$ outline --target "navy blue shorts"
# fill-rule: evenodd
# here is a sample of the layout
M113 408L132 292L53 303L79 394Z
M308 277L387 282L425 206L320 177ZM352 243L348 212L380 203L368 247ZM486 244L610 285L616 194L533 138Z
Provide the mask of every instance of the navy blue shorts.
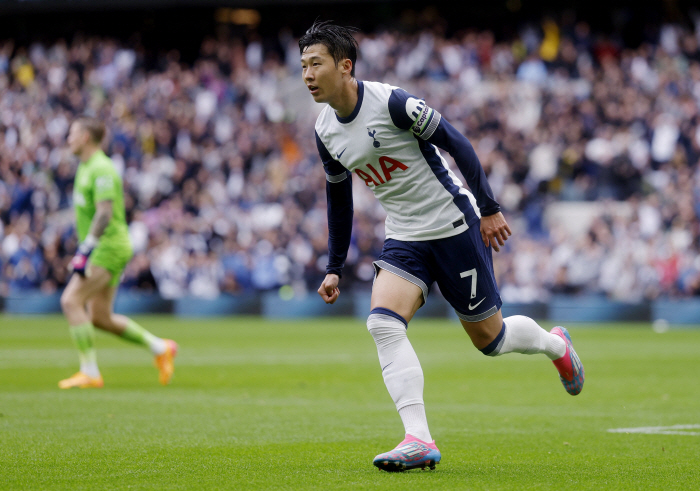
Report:
M380 268L389 271L419 286L423 292L424 301L427 300L429 286L436 281L442 294L454 309L460 319L471 322L477 322L492 316L501 308L502 302L493 271L492 249L483 245L478 222L466 231L448 238L425 241L402 241L391 239L386 239L380 258L374 263L376 276Z

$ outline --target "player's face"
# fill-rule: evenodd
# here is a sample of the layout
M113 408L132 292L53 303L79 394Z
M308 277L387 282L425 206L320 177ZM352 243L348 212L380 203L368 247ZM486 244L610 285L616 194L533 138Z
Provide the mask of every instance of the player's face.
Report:
M343 80L343 64L336 64L333 58L328 51L327 47L321 44L314 44L305 49L301 57L302 73L303 79L309 91L316 102L325 103L331 102L340 91Z
M78 122L74 122L70 127L68 136L67 141L69 148L73 155L79 155L82 151L84 146L87 142L89 138L89 134Z

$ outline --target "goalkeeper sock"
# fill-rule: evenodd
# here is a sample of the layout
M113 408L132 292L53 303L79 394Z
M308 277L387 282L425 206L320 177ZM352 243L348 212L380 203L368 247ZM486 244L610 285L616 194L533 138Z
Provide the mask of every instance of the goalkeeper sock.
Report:
M96 351L94 347L95 330L93 324L88 322L77 326L70 326L70 334L79 352L80 367L80 371L89 377L96 378L100 376L99 369L96 360Z
M163 354L166 350L166 344L164 340L152 334L130 318L128 320L126 328L121 335L122 338L137 344L148 347L154 355L158 355Z

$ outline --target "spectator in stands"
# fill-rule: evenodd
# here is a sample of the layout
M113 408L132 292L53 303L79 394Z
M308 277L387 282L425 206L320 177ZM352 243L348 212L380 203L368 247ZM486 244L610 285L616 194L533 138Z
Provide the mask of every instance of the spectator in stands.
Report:
M324 179L309 129L316 117L299 85L295 42L286 31L273 39L204 39L198 59L192 65L181 64L178 52L168 51L148 67L141 48L110 39L76 36L70 41L22 46L0 41L0 290L24 288L60 291L67 281L65 266L76 249L70 216L74 162L62 147L71 119L87 110L105 121L111 143L108 153L123 175L130 234L139 241L139 254L123 288L156 287L164 297L277 288L270 271L283 272L295 289L316 289L326 242ZM448 39L429 28L410 34L384 29L360 37L359 69L370 79L391 81L415 93L434 93L433 104L461 131L468 133L519 238L531 231L533 256L562 258L552 267L522 264L506 250L496 273L506 301L554 291L603 294L621 299L698 295L700 244L700 117L700 52L696 33L679 25L661 26L659 39L636 46L622 46L612 37L593 32L586 23L566 18L559 23L525 27L512 38L498 39L489 31L465 30ZM359 287L372 281L368 261L381 248L383 215L378 206L356 207L354 234L348 258L347 282ZM558 201L611 199L604 226L595 221L564 240L546 219L546 210ZM583 269L577 252L589 247L590 263ZM29 264L13 257L19 249L32 251ZM522 271L536 271L535 278L524 279ZM207 274L216 264L224 274Z

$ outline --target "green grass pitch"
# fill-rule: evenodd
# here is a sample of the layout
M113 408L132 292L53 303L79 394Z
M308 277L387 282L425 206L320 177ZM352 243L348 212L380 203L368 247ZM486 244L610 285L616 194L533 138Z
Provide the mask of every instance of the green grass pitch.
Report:
M200 320L147 315L137 319L153 333L178 340L181 348L172 385L161 388L148 351L102 333L97 336L98 358L105 381L104 389L60 391L56 382L76 371L78 361L62 317L0 317L0 489L16 490L177 489L420 489L424 490L485 489L698 489L700 473L700 329L674 329L659 335L647 325L568 326L588 374L583 392L574 398L565 392L551 363L543 356L508 355L494 359L480 355L454 320L415 320L408 333L422 363L426 379L425 398L430 427L444 458L435 470L391 474L378 471L371 464L374 455L392 448L403 438L402 425L383 384L373 342L361 319L322 319L276 322L253 317ZM674 434L612 433L608 429L669 426L697 425Z

